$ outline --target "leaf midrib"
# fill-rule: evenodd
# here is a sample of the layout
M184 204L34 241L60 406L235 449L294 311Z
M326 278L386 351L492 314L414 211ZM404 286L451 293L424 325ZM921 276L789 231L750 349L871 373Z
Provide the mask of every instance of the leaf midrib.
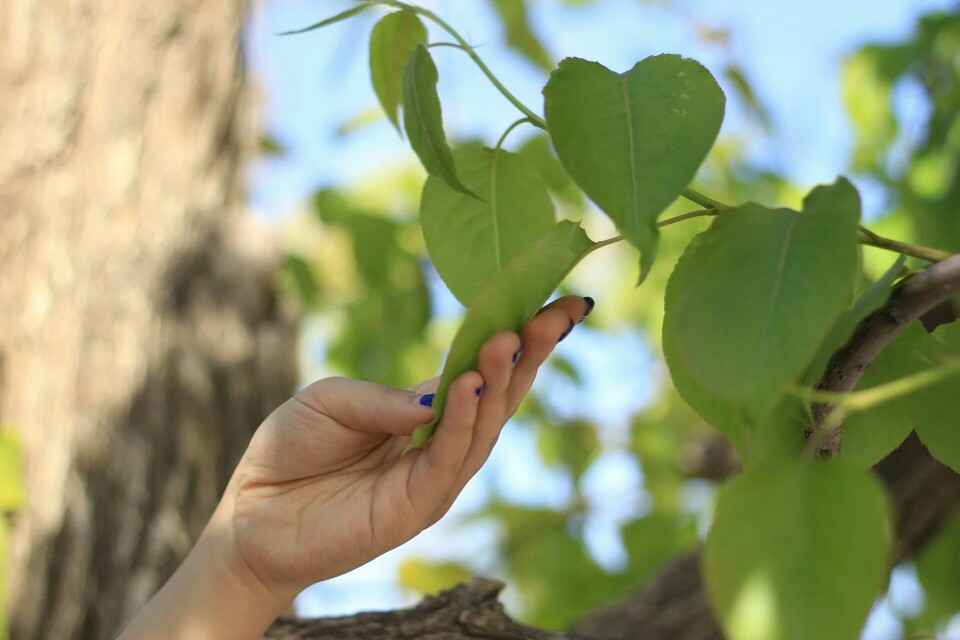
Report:
M625 221L625 226L629 224L632 228L639 222L637 210L638 206L637 197L636 166L634 136L632 121L631 105L628 93L625 74L619 74L619 76L625 108L628 138L631 182L631 203L632 215L631 219Z
M414 62L413 74L411 78L413 99L417 114L418 123L423 134L427 142L427 146L438 166L439 170L444 171L443 163L440 158L434 145L434 141L427 126L424 118L418 89L419 85L417 75L419 60ZM419 53L414 54L419 58Z
M490 200L494 245L496 272L498 273L502 270L501 243L499 228L497 205L497 196L496 192L497 186L496 178L497 174L496 168L500 149L495 149L491 161L491 175Z

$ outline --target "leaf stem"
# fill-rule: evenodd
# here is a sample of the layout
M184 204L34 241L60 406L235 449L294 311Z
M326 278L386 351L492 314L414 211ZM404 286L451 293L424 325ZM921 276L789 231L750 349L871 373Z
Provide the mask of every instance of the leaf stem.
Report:
M862 226L858 226L858 231L860 235L858 239L859 243L870 246L900 253L936 263L949 258L952 254L944 251L882 237Z
M697 204L706 209L718 210L723 209L730 208L729 206L711 198L692 189L687 188L683 190L681 195L688 200Z
M517 120L510 125L499 138L494 148L496 152L499 151L509 134L517 127L525 123L529 123L533 124L529 117L525 117Z
M516 98L497 78L462 36L447 23L433 12L427 9L395 0L379 0L382 4L412 11L435 23L443 29L457 41L459 48L467 54L500 92L503 96L525 115L534 126L546 130L546 122Z

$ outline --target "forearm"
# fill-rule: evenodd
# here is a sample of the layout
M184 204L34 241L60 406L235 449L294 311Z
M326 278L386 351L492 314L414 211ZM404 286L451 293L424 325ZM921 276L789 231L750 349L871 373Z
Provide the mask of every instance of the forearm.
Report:
M232 640L259 639L267 628L290 604L295 594L277 595L264 588L253 576L249 575L230 553L232 541L222 519L215 516L187 558L172 577L138 614L121 636L119 640L144 640L176 638L182 640Z

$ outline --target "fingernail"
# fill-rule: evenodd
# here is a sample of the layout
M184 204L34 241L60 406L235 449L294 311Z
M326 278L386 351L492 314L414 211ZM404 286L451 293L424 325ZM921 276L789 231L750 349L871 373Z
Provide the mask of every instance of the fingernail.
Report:
M422 395L419 399L419 404L426 407L432 407L434 401L435 395L434 393L431 393Z
M513 354L512 359L512 364L515 365L518 361L520 358L523 351L522 347L519 349Z
M574 321L570 318L570 325L568 329L559 337L558 342L558 343L564 340L570 333L573 329L575 325Z
M484 385L480 385L482 386L477 387L475 391L475 396L480 397L484 389Z
M581 322L589 316L595 306L595 302L593 298L588 296L584 296L583 300L584 299L587 305L587 308L582 317L580 321Z

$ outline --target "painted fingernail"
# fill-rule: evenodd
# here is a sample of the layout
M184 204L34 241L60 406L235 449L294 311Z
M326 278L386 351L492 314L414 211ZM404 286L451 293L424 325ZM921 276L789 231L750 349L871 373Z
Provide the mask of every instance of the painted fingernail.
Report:
M514 365L517 363L521 356L523 351L522 347L519 349L513 354L512 359L512 364Z
M573 329L575 325L574 321L570 318L570 324L568 329L559 337L558 342L558 343L564 340L570 333Z
M434 393L431 393L422 395L419 399L419 404L425 407L432 407L434 401L435 395Z
M587 308L582 317L580 321L581 322L589 316L595 306L595 302L593 298L588 296L584 296L584 300L587 304Z
M477 387L475 391L476 398L481 396L484 389L484 385L480 385L482 386Z

